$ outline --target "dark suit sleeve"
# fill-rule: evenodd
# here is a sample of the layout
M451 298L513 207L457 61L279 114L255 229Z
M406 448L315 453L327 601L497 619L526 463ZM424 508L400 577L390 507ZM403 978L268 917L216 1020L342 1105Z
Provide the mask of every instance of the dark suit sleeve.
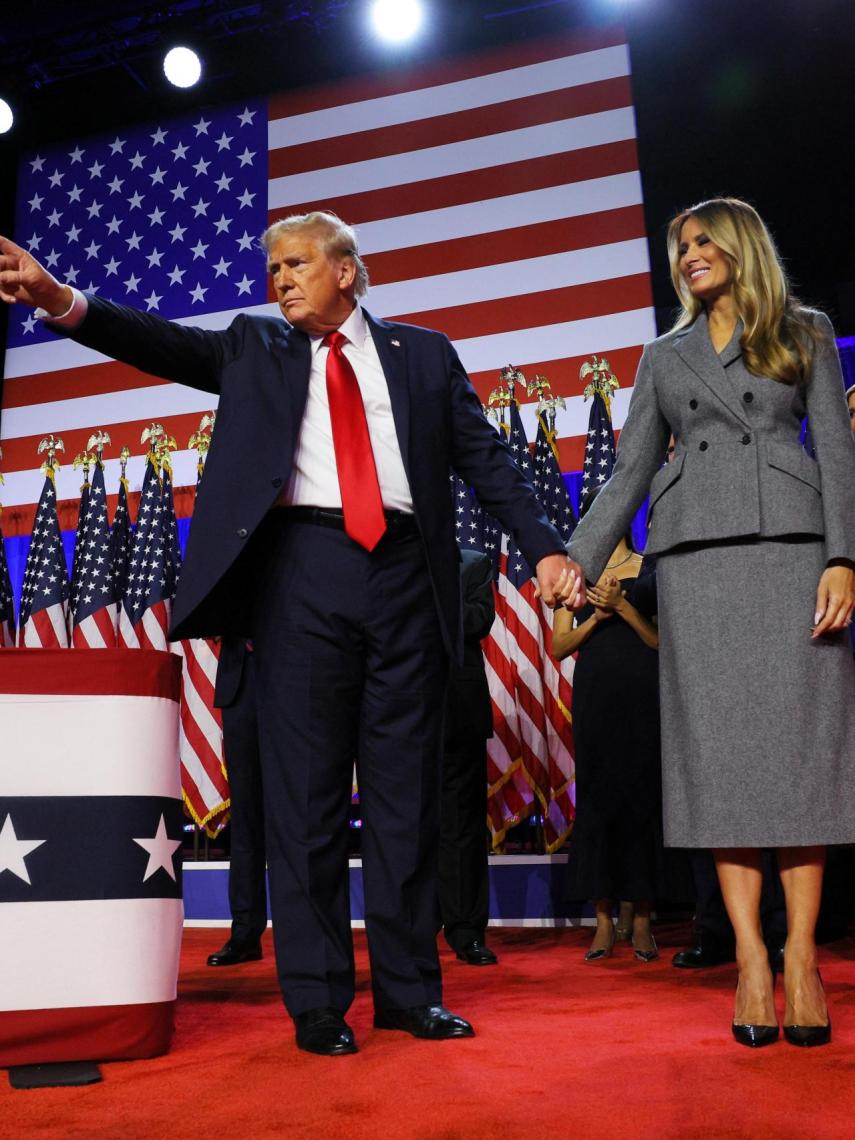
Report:
M495 606L493 590L493 568L491 559L482 553L466 552L470 557L464 557L462 567L463 607L464 637L467 641L481 641L488 635L495 619Z
M75 329L66 331L72 339L149 374L214 393L220 391L220 377L225 364L236 355L244 322L240 316L228 330L212 331L179 325L150 313L146 313L87 294L88 310L83 322Z
M564 544L558 532L549 522L535 495L533 487L519 469L508 446L491 427L485 416L479 399L453 347L446 339L447 359L451 393L451 466L474 488L481 507L496 517L506 530L513 535L530 567L534 569L541 558L556 552L565 553Z

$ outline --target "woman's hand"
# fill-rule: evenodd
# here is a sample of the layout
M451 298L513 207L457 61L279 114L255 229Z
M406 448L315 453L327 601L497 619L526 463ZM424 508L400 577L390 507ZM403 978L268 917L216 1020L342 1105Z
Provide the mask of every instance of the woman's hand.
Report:
M812 638L815 639L826 634L844 629L851 623L853 610L855 606L855 570L846 565L834 565L826 568L821 576L816 598L816 608Z
M596 606L594 607L593 617L596 623L600 623L610 618L614 617L615 611L612 609L608 609ZM589 592L589 599L590 597L590 590Z
M619 581L616 577L610 575L600 579L597 584L588 590L588 599L594 606L614 612L618 610L623 602L625 595L621 589Z

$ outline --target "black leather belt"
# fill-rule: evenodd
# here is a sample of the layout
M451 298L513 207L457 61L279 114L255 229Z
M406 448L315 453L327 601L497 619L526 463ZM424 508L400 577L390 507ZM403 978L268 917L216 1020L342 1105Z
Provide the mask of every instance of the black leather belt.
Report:
M285 506L274 509L274 516L290 521L317 525L345 531L344 514L341 509L306 506ZM387 527L387 535L394 537L417 534L418 530L414 514L395 510L384 510Z

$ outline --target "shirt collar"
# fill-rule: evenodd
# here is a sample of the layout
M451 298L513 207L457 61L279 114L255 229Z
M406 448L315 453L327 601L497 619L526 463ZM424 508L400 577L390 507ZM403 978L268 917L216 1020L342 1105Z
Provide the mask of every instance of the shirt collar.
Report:
M370 333L361 305L357 302L354 308L346 320L339 326L339 330L356 348L362 348ZM321 347L324 339L324 335L310 336L311 350L313 359Z

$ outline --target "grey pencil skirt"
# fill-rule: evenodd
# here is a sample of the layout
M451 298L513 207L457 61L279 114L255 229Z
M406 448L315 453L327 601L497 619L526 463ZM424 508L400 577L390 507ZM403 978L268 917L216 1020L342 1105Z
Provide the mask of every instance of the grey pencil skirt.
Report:
M855 670L849 632L811 641L816 590L826 561L823 542L798 536L780 540L742 540L679 548L657 559L660 678L662 723L664 836L667 846L706 847L772 847L855 843Z

